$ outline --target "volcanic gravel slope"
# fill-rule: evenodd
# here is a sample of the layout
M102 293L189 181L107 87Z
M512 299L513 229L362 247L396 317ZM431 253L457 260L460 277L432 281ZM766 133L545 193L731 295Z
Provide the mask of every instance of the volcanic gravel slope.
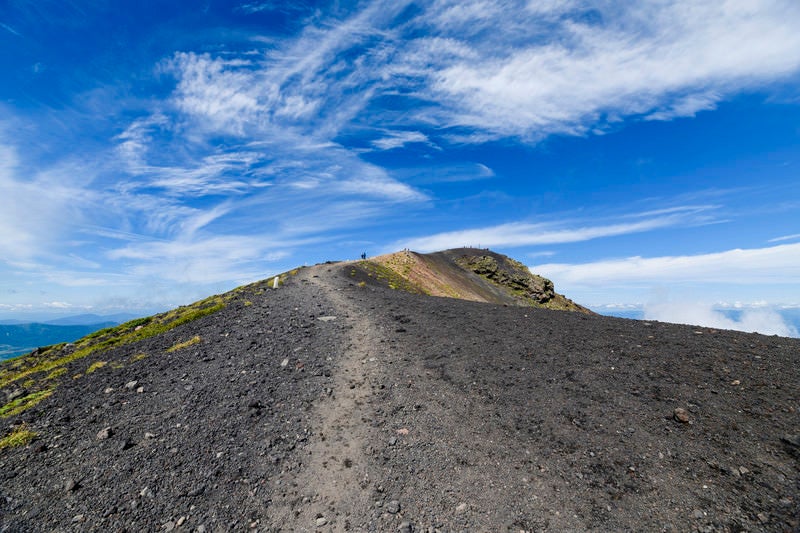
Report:
M3 420L3 431L23 421L40 436L29 446L0 450L0 531L589 531L797 531L800 526L800 429L798 367L800 340L413 295L353 280L349 263L302 268L276 291L257 284L238 291L223 310L160 335L96 356L125 366L108 365L58 388L52 396L26 412ZM167 349L197 335L201 342L167 353ZM91 361L72 362L76 373Z

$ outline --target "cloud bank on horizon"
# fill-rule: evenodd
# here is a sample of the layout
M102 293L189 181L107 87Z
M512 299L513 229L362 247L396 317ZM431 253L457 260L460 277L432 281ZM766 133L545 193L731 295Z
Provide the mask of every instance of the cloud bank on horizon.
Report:
M800 5L790 0L733 0L702 4L687 0L647 1L631 6L609 1L377 0L342 5L338 2L210 2L202 11L187 3L145 2L126 11L84 2L8 6L0 9L3 80L0 92L0 314L51 309L155 309L182 303L308 262L347 258L405 247L425 251L465 245L492 247L523 260L547 257L548 263L531 265L572 298L585 303L642 302L654 287L668 286L715 301L743 299L800 304L800 184L800 130Z

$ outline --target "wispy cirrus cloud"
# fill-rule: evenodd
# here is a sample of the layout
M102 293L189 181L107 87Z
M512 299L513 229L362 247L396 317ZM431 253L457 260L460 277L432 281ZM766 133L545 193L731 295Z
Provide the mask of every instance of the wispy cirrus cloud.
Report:
M691 1L645 2L623 6L612 2L588 3L581 1L539 2L504 4L501 10L498 2L478 0L464 3L434 2L430 8L434 15L425 19L438 35L429 44L427 60L436 66L427 74L428 84L419 91L427 99L438 103L438 109L426 111L442 124L472 128L500 136L515 135L537 139L552 133L582 134L634 114L661 121L712 108L729 94L759 87L764 81L791 75L800 67L800 35L794 30L800 19L800 6L790 1L731 0L720 4L700 4ZM457 41L459 46L447 45L456 54L440 56L443 38ZM407 63L419 62L424 46Z
M601 224L588 224L583 221L573 221L572 225L566 222L556 223L552 222L540 223L514 222L488 227L439 233L434 235L409 239L395 243L394 248L408 248L422 252L427 252L463 246L498 247L514 247L573 243L608 237L651 231L670 227L685 226L710 223L714 218L706 212L711 208L707 206L686 206L667 209L658 215L640 214L630 215L622 218L635 218L640 219L635 221L624 221Z

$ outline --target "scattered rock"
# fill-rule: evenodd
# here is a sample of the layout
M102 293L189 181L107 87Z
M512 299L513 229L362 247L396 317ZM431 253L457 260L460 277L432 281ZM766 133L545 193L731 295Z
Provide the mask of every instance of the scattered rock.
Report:
M126 383L125 388L131 390L133 390L138 385L138 381L134 381L136 380Z
M464 512L468 509L468 507L467 503L463 502L456 507L456 513L460 514Z
M25 389L16 389L6 393L6 397L8 403L27 394L27 390Z
M705 513L702 511L697 509L693 511L693 517L696 519L702 519L705 517Z
M145 487L140 491L139 495L144 498L152 499L154 498L154 494L151 489L147 488L149 487Z
M411 523L407 521L404 521L398 526L397 531L401 533L412 533L413 529Z
M688 411L684 409L679 407L674 409L673 416L675 420L684 423L689 423L690 419Z
M285 358L281 361L280 365L283 369L284 368L288 365L289 361L289 359L288 358Z
M397 437L393 436L389 439L388 443L391 447L392 446L396 445L397 441Z
M325 526L327 523L327 519L324 517L317 517L315 523L317 527L320 527Z
M67 492L71 492L75 491L80 488L80 486L79 482L71 478L70 479L69 478L65 484L66 493Z
M400 505L399 501L395 500L392 500L386 504L384 508L385 508L386 512L390 513L391 514L395 514L399 512L400 510Z
M103 392L105 393L103 394L108 394L112 393L115 389L112 387L106 387Z
M338 317L334 316L322 316L317 319L324 322L327 322L335 320Z
M96 438L99 440L105 440L109 438L113 433L112 429L110 426L102 429L96 434Z
M732 386L737 386L741 384L741 381L737 379L735 381L734 379L731 383Z
M136 392L141 394L142 393L144 392L144 388L145 387L141 386L136 389Z
M769 517L765 512L761 512L757 514L757 517L760 522L765 524L769 522Z
M73 517L72 520L73 523L83 522L85 520L85 516L82 514L78 514Z
M168 522L162 525L162 530L169 532L169 531L173 531L176 527L175 522L171 521Z
M178 527L182 526L185 522L186 520L186 516L181 516L176 522L176 527Z

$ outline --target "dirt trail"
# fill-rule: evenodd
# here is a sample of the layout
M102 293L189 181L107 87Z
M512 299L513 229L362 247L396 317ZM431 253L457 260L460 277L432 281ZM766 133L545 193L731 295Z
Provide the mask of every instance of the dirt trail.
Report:
M353 303L336 281L336 273L316 268L303 274L299 281L308 280L337 310L336 315L317 317L323 321L335 321L348 330L334 373L334 383L327 400L319 403L317 411L319 425L314 439L308 449L309 457L306 466L297 479L297 486L308 492L301 497L310 500L294 518L290 530L299 531L344 531L359 527L354 518L368 516L371 502L367 488L370 483L370 474L365 447L368 441L369 416L367 411L371 392L371 358L374 363L374 348L379 342L377 328L365 311Z

